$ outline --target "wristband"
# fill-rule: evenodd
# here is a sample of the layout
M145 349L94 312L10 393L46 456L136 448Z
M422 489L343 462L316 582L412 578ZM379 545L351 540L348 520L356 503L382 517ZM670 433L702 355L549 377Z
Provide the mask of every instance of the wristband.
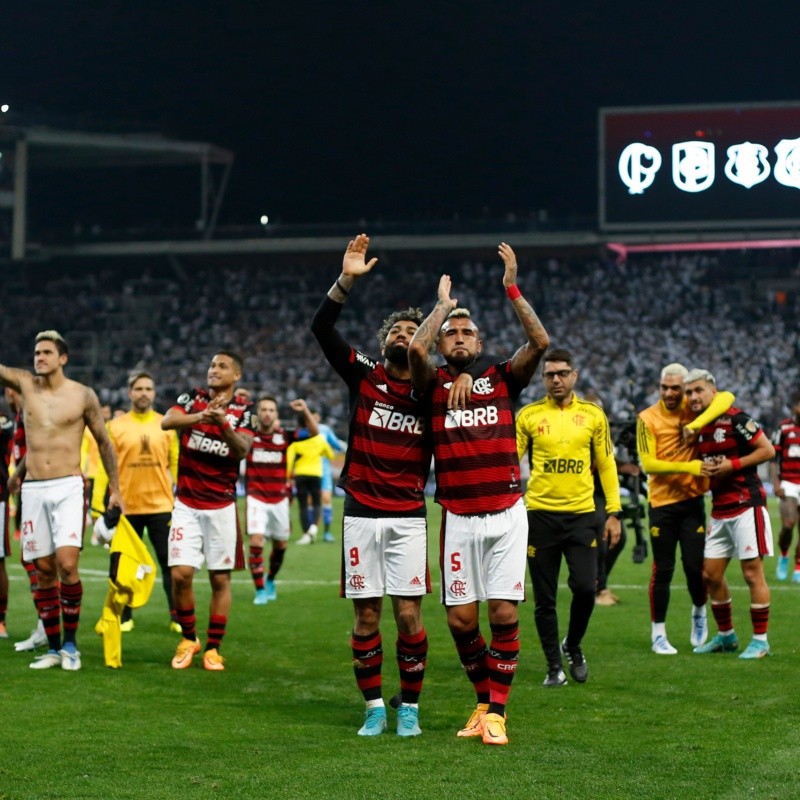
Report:
M335 282L336 287L338 288L341 293L348 297L350 292L345 289L341 284L339 279L337 278Z
M735 457L730 459L731 464L734 471L740 471L741 469L741 462L739 458Z
M506 293L508 297L512 302L518 298L522 296L522 294L519 288L516 284L511 285L506 288Z

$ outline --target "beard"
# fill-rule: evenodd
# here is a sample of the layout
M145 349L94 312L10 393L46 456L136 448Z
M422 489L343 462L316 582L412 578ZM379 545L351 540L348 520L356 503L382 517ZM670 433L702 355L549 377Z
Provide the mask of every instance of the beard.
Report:
M458 370L461 371L473 364L476 360L476 356L464 355L455 355L446 357L448 365L452 366Z
M402 367L408 367L408 348L404 346L391 345L384 348L384 358L394 365Z

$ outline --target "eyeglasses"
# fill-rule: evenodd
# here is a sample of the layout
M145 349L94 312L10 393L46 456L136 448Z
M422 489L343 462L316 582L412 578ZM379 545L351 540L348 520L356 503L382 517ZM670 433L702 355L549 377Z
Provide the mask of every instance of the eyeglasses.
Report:
M567 378L572 374L574 370L570 369L557 370L559 371L545 372L542 373L543 379L547 381L551 381L558 377L563 380Z

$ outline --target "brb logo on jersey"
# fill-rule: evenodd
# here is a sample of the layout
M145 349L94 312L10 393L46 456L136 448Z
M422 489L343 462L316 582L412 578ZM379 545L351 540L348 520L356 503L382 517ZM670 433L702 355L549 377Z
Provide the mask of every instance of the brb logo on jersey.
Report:
M204 453L225 457L229 455L230 451L228 444L222 441L205 436L202 432L196 431L192 431L188 443L188 449Z
M473 427L478 427L497 424L499 419L498 409L494 406L488 406L483 408L456 410L449 410L445 418L445 428Z
M253 463L272 464L279 464L283 459L283 451L256 450L252 450L252 459Z
M585 466L583 460L569 459L549 459L544 462L544 474L582 474Z
M424 432L424 420L414 415L396 411L393 406L376 402L369 417L368 424L374 427L382 428L387 430L420 435Z

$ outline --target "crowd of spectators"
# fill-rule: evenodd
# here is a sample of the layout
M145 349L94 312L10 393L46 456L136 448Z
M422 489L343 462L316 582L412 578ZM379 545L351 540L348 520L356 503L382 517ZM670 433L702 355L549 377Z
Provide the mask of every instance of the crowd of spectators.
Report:
M342 436L347 432L347 399L344 386L320 354L308 328L312 315L337 273L336 260L326 266L300 262L292 265L194 266L189 272L130 264L60 268L50 264L5 281L3 313L0 317L4 364L30 365L33 336L39 329L56 328L66 336L72 351L67 374L93 385L104 402L124 407L126 375L132 369L147 369L156 376L162 409L188 387L204 385L206 365L216 349L230 348L245 355L244 385L256 393L275 394L285 406L293 397L305 397ZM636 255L623 264L609 259L550 259L520 263L519 284L543 321L554 345L568 347L579 359L579 390L598 394L612 420L629 418L656 398L659 367L673 361L712 370L721 386L736 393L740 405L770 428L788 412L789 397L800 388L800 334L795 323L800 306L797 294L782 292L778 302L759 287L759 264L795 280L788 255L760 254L692 254ZM435 301L439 274L450 273L458 303L471 308L493 354L505 359L522 343L520 328L502 289L502 265L490 254L486 261L380 255L379 266L352 294L338 326L346 339L365 352L378 356L376 332L384 316L398 308L417 305L427 313ZM521 397L524 403L543 393L537 378Z

